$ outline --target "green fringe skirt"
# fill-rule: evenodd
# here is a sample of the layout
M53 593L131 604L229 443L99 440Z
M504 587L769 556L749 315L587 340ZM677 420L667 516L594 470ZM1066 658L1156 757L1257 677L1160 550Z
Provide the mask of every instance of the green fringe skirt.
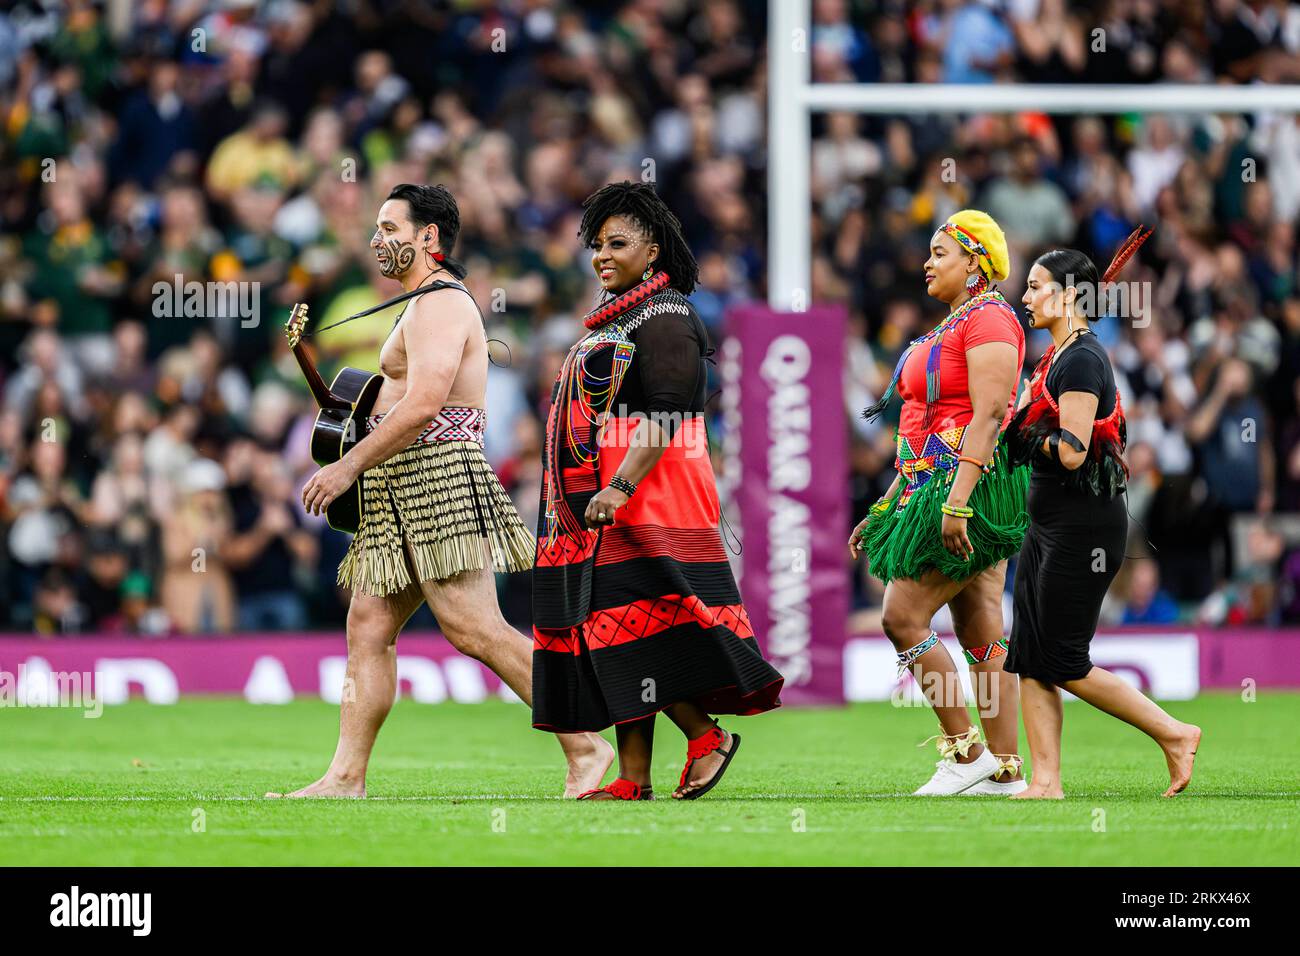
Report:
M418 582L446 579L463 571L490 568L504 572L532 568L536 544L484 455L479 443L471 441L437 441L415 444L363 474L363 515L356 534L338 570L338 585L377 597L399 592L413 582L402 542L408 547Z
M885 511L872 517L860 536L871 573L885 583L897 578L914 579L935 568L947 577L960 582L1019 552L1030 521L1025 507L1030 468L1012 464L1001 436L994 453L992 471L981 476L968 502L975 515L967 522L967 534L975 553L964 561L944 548L940 529L943 517L940 506L947 498L956 469L939 469L903 502L905 485L901 480Z

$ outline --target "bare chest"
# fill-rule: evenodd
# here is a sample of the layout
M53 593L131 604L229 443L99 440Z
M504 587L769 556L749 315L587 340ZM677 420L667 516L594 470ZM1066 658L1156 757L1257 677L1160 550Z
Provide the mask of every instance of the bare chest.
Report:
M401 379L405 377L407 366L407 358L400 320L382 346L379 355L379 367L382 374L386 377L392 379Z

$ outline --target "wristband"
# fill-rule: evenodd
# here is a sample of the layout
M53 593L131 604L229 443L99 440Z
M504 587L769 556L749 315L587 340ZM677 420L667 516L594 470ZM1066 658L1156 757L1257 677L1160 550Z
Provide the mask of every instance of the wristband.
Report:
M616 474L609 480L609 486L623 493L629 498L633 496L637 489L637 485L617 474Z
M949 516L968 519L974 516L973 508L966 506L951 506L945 502L940 504L942 513Z
M973 464L980 468L983 473L988 474L991 470L992 462L983 462L976 458L964 455L958 455L958 463L965 462Z

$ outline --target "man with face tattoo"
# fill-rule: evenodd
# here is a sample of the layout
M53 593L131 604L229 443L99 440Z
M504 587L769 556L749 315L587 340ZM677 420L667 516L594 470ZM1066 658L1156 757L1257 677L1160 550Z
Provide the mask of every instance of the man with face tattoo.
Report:
M493 572L530 569L536 545L483 454L488 353L482 317L461 280L465 269L451 257L461 223L456 200L443 186L396 185L379 211L370 245L385 277L400 283L404 291L431 290L410 299L379 352L379 365L384 381L375 401L368 434L339 461L321 468L303 488L304 507L317 515L364 473L362 521L338 572L339 584L353 590L347 621L349 694L343 696L338 747L323 778L289 795L295 797L362 797L372 745L396 695L396 637L411 614L427 601L447 639L461 652L486 664L527 703L532 699L530 642L506 623L498 606ZM575 796L597 786L613 759L612 747L594 732L559 735L568 763L565 796Z

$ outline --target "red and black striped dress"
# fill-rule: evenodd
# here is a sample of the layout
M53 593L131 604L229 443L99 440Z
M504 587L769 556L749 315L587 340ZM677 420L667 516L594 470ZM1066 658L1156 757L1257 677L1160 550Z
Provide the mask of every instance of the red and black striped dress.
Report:
M571 350L557 379L547 423L541 510L533 585L533 725L547 731L593 731L645 717L681 701L692 701L711 714L755 714L778 707L783 677L762 657L729 564L719 529L719 506L704 422L707 332L685 296L663 286L662 272L597 314L600 323ZM588 502L620 467L641 416L652 415L672 436L672 442L612 525L588 531L583 518Z

